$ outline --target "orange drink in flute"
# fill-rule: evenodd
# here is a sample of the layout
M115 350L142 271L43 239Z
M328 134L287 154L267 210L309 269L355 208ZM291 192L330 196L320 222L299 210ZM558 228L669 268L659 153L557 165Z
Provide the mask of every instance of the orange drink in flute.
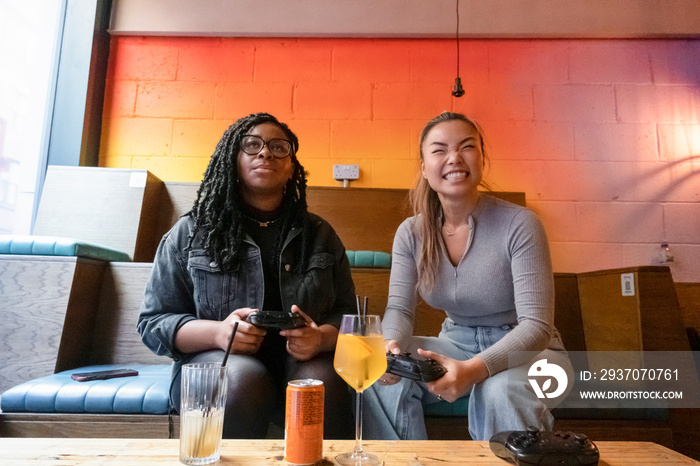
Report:
M356 438L355 449L351 452L340 454L335 459L335 463L341 465L382 465L382 460L375 455L365 452L362 447L362 392L380 378L385 372L387 368L387 362L379 315L343 315L334 358L334 367L337 373L357 392L356 403Z

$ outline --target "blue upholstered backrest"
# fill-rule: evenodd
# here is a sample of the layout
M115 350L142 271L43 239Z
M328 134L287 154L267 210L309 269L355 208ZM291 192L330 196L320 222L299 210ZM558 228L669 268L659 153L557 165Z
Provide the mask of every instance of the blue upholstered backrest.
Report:
M366 268L391 268L391 256L389 253L374 251L363 251L365 250L357 251L347 250L346 253L348 257L351 267Z

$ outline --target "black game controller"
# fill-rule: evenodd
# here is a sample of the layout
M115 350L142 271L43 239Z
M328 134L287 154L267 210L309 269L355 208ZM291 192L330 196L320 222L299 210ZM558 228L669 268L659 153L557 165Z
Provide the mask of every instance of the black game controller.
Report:
M307 325L305 320L299 313L286 312L264 311L255 311L248 315L246 321L256 326L271 329L286 330L299 328Z
M444 367L432 359L415 359L410 356L410 353L402 353L397 355L392 353L387 353L387 368L386 372L416 381L431 382L438 379L444 375L447 371Z
M599 452L597 447L586 435L578 433L558 431L550 432L541 432L535 427L530 426L527 431L508 431L495 434L490 440L490 448L496 456L518 465L561 465L565 466L582 465L599 465Z

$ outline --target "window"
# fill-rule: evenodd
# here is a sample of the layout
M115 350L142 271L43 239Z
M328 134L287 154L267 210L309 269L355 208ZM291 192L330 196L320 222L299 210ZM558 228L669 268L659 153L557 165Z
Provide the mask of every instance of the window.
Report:
M57 65L57 53L59 49L62 19L65 11L66 0L3 0L0 4L0 234L29 234L33 223L38 183L44 170L48 132L53 105L53 98Z

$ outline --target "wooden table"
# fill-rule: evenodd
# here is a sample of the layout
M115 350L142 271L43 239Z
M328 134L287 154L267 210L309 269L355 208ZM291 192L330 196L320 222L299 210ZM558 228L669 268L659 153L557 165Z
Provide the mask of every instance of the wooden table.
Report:
M174 439L111 439L41 438L0 438L0 464L4 465L179 465L178 456L179 441ZM401 465L417 466L430 465L488 465L507 466L505 462L492 454L487 442L463 441L365 441L365 449L383 457L386 466ZM601 453L600 466L633 465L687 465L700 463L660 445L648 442L601 442L596 443ZM221 465L247 465L286 464L283 458L284 440L223 440ZM324 441L324 465L332 465L332 459L339 453L352 450L355 441Z

